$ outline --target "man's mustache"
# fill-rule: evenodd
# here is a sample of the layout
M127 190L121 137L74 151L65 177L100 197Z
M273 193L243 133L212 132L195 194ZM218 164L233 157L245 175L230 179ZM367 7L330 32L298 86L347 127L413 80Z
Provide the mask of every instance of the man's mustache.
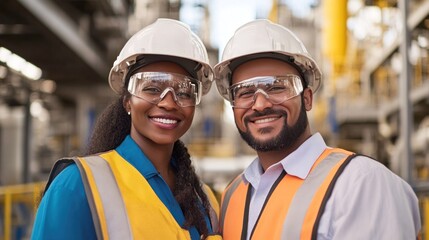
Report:
M262 111L258 111L253 113L249 115L244 118L244 123L248 124L247 123L251 120L250 119L263 116L272 114L275 115L279 115L287 117L287 112L282 110L266 109Z

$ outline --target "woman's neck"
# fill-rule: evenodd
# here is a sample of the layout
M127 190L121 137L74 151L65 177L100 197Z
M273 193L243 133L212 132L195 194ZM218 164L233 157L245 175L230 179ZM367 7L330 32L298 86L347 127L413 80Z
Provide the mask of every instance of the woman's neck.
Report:
M161 145L147 139L133 138L137 144L151 162L167 184L169 185L170 189L174 190L173 189L175 181L175 173L171 164L172 152L173 152L174 144L165 144Z

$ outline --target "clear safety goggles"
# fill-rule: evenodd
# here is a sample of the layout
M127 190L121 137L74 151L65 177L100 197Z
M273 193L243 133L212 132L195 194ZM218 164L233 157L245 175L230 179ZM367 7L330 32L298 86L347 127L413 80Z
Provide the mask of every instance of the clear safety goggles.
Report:
M164 72L140 72L131 76L129 81L128 90L132 95L154 104L158 104L170 91L173 97L173 98L178 106L183 107L195 106L200 103L201 95L201 85L198 80L189 77L184 75Z
M231 101L231 105L236 108L250 108L254 104L257 94L260 93L273 104L280 104L300 94L304 90L300 76L289 74L282 76L263 76L251 78L235 84L228 88Z

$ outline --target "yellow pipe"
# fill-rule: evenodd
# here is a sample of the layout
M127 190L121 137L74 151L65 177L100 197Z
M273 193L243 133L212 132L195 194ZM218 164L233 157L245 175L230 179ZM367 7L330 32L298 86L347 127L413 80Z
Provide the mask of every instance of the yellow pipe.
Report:
M273 22L278 22L278 10L279 12L278 5L278 0L272 0L272 4L270 12L268 16L268 19Z
M12 206L12 197L11 193L7 193L6 191L5 195L5 199L4 208L5 209L4 216L4 239L6 240L10 240L11 238L11 228Z
M375 0L374 3L374 5L378 6L380 8L384 8L389 7L389 1L385 0Z
M347 27L346 23L347 19L347 0L323 0L323 24L322 28L323 32L323 53L330 58L336 64L341 64L343 63L346 51L347 39Z
M347 0L324 0L322 7L323 18L322 33L322 51L324 55L328 58L330 62L332 67L331 78L330 86L335 93L336 86L336 79L338 79L341 74L343 70L346 52L347 44Z

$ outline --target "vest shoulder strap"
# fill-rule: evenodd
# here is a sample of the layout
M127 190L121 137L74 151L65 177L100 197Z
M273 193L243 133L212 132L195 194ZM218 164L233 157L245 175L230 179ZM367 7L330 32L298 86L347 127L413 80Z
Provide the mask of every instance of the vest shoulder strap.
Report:
M219 205L215 195L208 185L201 183L202 187L202 188L208 199L210 204L209 215L209 217L211 224L213 232L216 233L219 231Z
M65 158L57 160L51 170L49 176L47 183L44 190L44 192L45 194L52 182L56 177L60 173L67 167L76 161L75 160L76 157L72 157L70 158Z
M238 187L243 181L242 178L242 174L241 174L235 178L227 187L222 197L221 206L220 218L219 223L220 231L223 231L224 227L224 220L228 205L233 194Z
M313 229L317 229L320 219L317 217L323 213L326 203L330 196L335 183L342 171L349 162L349 156L354 156L352 153L344 151L341 149L327 149L323 155L317 160L315 165L293 197L283 226L282 239L309 239Z
M347 155L346 157L336 172L325 193L320 206L312 231L311 239L317 239L317 232L320 221L326 207L326 205L332 194L335 185L338 179L350 162L358 156L363 156L360 154L358 154L341 149L337 148L337 150L342 151L344 151Z
M93 220L98 239L132 239L133 236L126 208L117 182L110 166L108 162L99 155L93 155L82 158L77 158L76 164L79 168L81 174L92 215Z
M52 182L65 168L74 163L76 164L79 170L90 209L96 233L98 239L132 239L132 234L129 223L125 206L120 191L108 162L98 155L92 155L81 158L79 157L74 157L61 159L56 162L51 170L47 184L45 188L45 193Z

